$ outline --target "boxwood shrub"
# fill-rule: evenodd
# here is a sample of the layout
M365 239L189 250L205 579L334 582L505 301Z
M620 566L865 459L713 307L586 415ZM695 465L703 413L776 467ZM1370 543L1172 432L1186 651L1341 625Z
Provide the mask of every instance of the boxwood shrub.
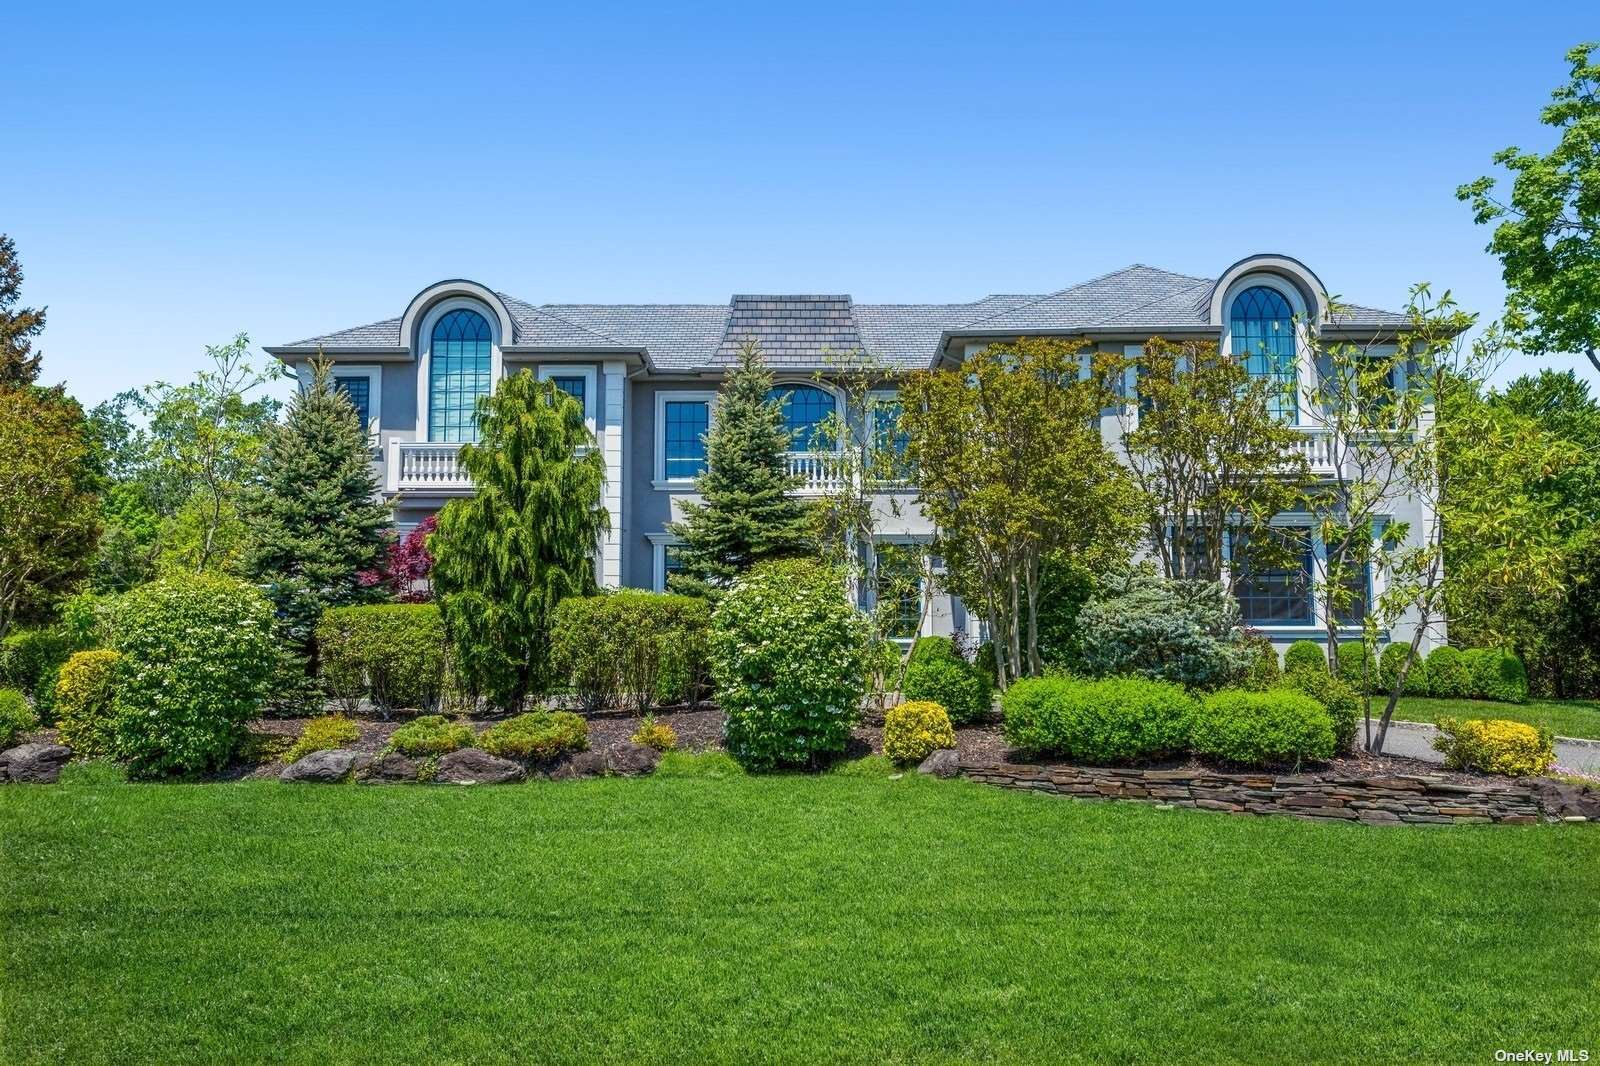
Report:
M908 658L908 664L934 659L953 661L961 660L953 639L946 636L924 636L916 639Z
M0 689L0 749L11 747L19 736L36 728L38 724L37 718L23 693L15 689Z
M1304 693L1318 701L1328 713L1334 730L1336 752L1346 753L1353 752L1362 717L1363 707L1361 699L1354 688L1340 678L1332 676L1324 668L1294 670L1285 675L1280 687Z
M1409 647L1407 643L1393 642L1385 647L1379 659L1379 691L1386 694L1392 691L1401 667L1409 653ZM1419 655L1407 673L1402 694L1409 696L1426 696L1430 694L1430 689L1426 658Z
M1336 741L1333 725L1327 710L1316 699L1297 691L1282 689L1263 692L1224 690L1208 695L1193 721L1192 746L1196 753L1241 766L1265 766L1327 761L1335 754Z
M432 714L420 716L400 726L390 736L389 745L393 750L407 756L429 756L445 754L473 744L475 735L469 725L451 720L442 715Z
M75 755L85 758L106 758L115 756L114 713L115 677L120 654L109 649L75 652L60 669L56 689L55 708L61 743L72 748Z
M1284 673L1289 674L1298 670L1313 669L1327 672L1328 662L1324 646L1314 641L1302 639L1294 641L1286 650L1284 656Z
M1093 763L1114 763L1162 757L1182 752L1187 746L1190 722L1196 708L1195 699L1176 683L1139 678L1088 680L1066 677L1049 677L1021 680L1009 688L1002 699L1006 742L1029 757L1055 755Z
M1524 666L1520 659L1511 652L1497 649L1473 649L1466 654L1466 663L1470 671L1472 696L1479 699L1515 703L1525 703L1528 693L1528 681Z
M992 707L993 695L992 686L979 668L959 658L930 656L911 662L907 667L901 688L903 698L908 701L930 701L945 708L951 720L958 724L973 722L986 716Z
M588 745L587 725L581 717L570 712L539 710L516 715L495 724L478 737L477 745L495 756L516 759L548 760L566 752L584 750Z
M429 710L437 706L444 685L446 662L444 627L436 604L382 604L333 608L324 612L316 628L320 675L330 694L343 704L347 713L355 713L362 697L369 698L377 709L386 713L401 709Z
M1269 640L1258 637L1251 640L1255 647L1255 657L1246 676L1243 680L1243 687L1256 691L1262 691L1275 687L1281 679L1282 671L1278 654Z
M552 662L558 673L566 675L585 709L594 710L621 705L642 714L654 705L698 700L707 680L706 647L711 614L706 600L695 597L625 588L590 597L570 597L558 603L551 622Z
M906 701L888 709L885 715L883 749L885 756L899 764L920 763L935 750L955 747L956 739L950 718L945 709L936 702L924 701Z
M272 606L256 588L232 578L215 575L191 575L148 583L119 597L113 609L112 640L122 655L116 670L114 741L118 756L128 763L130 776L144 778L174 774L193 774L222 767L236 751L244 735L246 722L259 711L275 661Z
M720 600L713 615L710 637L711 666L719 705L725 713L725 742L730 753L749 769L763 770L783 766L818 765L843 751L859 716L866 687L868 631L866 621L848 600L843 576L835 570L803 559L761 563L742 576Z
M1433 741L1434 748L1444 754L1446 768L1476 770L1509 776L1537 776L1544 773L1554 761L1553 737L1549 731L1518 722L1502 720L1461 720L1446 718L1438 723L1439 734Z
M1463 653L1460 649L1446 645L1433 648L1426 659L1431 695L1442 698L1470 698L1472 691L1472 677Z
M1379 680L1376 658L1363 641L1351 641L1339 644L1337 651L1337 658L1339 666L1339 676L1359 692L1363 691L1364 684L1372 691L1377 691Z

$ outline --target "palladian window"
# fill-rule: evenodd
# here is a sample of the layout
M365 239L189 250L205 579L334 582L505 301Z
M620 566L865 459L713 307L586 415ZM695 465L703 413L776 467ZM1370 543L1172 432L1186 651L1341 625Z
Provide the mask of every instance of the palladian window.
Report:
M826 449L829 445L822 430L826 421L835 411L835 399L830 393L814 385L787 385L775 387L768 395L769 400L780 402L785 427L789 430L792 451L809 451Z
M444 314L434 327L431 339L428 401L428 440L438 442L475 442L478 438L476 407L478 398L489 394L492 386L491 330L483 316L472 310L458 309Z
M1285 296L1269 286L1254 286L1243 291L1233 301L1230 317L1232 354L1242 359L1247 372L1254 379L1265 380L1273 387L1268 399L1269 410L1284 421L1294 425L1298 420L1296 339L1292 312Z

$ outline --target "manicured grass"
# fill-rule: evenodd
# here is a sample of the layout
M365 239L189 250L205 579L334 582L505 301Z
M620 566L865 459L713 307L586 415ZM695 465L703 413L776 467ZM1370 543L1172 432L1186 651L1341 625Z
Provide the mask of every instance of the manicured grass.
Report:
M1600 701L1584 700L1552 701L1529 700L1525 705L1476 700L1403 697L1397 706L1396 717L1403 720L1422 722L1436 722L1443 717L1513 720L1547 728L1557 735L1580 738L1600 738ZM1375 700L1375 706L1380 711L1382 705Z
M1380 829L1088 803L917 777L844 776L672 777L481 788L234 785L120 785L93 774L72 785L0 788L0 1062L206 1062L924 1061L1491 1062L1496 1048L1593 1046L1599 1027L1600 834L1585 826Z

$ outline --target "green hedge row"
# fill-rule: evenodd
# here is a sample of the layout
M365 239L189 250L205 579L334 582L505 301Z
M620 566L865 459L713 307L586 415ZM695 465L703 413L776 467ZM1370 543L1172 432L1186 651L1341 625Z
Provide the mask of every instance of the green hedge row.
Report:
M1412 664L1404 680L1403 695L1485 700L1519 703L1527 701L1528 681L1523 662L1511 652L1497 649L1460 649L1441 645ZM1360 642L1345 642L1337 650L1340 677L1360 691L1365 680L1375 695L1391 691L1409 649L1404 644L1390 643L1375 661ZM1284 654L1285 675L1304 669L1327 671L1327 661L1323 644L1303 639L1292 644Z

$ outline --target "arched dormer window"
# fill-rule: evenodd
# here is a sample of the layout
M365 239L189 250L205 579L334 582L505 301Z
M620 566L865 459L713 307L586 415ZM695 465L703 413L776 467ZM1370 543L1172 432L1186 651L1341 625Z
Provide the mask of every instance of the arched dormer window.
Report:
M792 451L820 450L829 443L823 439L820 431L828 418L836 409L834 396L820 387L802 384L776 386L769 392L768 399L779 402L785 427L789 432Z
M479 397L489 394L492 386L492 332L486 319L476 311L460 308L445 312L432 329L429 359L428 440L438 442L474 442L478 439L476 404Z
M1273 388L1268 400L1269 411L1291 425L1298 421L1297 352L1296 331L1291 308L1283 294L1271 286L1255 285L1242 291L1233 300L1230 312L1231 352L1241 359L1250 378L1267 380Z

